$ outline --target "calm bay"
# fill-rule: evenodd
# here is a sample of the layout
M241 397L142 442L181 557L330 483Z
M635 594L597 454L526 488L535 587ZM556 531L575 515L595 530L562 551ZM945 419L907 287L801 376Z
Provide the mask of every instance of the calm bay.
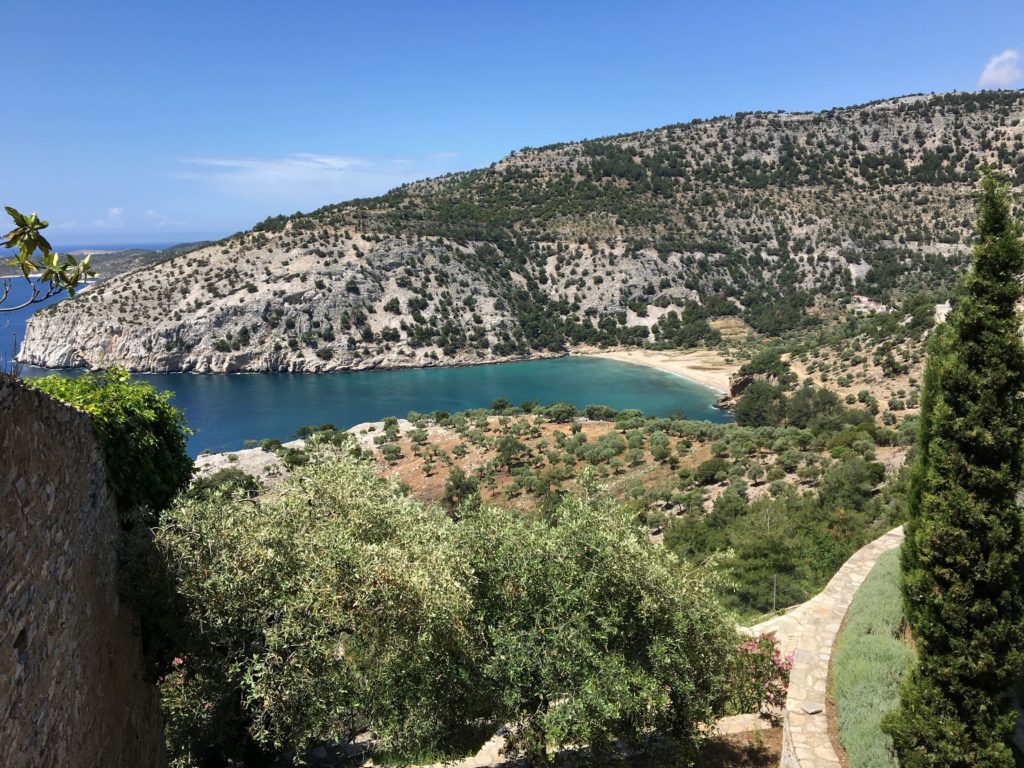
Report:
M288 440L299 426L330 423L341 429L393 415L403 417L409 412L456 411L487 406L501 396L516 405L526 400L541 404L567 401L579 407L596 403L617 409L636 408L649 415L666 416L681 410L688 418L723 423L732 420L728 414L712 407L719 393L681 377L652 368L610 360L575 356L519 362L462 367L358 371L314 374L267 373L259 374L136 374L159 390L174 392L174 403L183 410L194 432L189 442L190 455L241 449L246 439L274 438ZM29 310L0 314L0 343L8 350L14 337L21 338ZM55 371L25 367L23 375L30 378ZM56 372L74 376L80 371L70 370Z

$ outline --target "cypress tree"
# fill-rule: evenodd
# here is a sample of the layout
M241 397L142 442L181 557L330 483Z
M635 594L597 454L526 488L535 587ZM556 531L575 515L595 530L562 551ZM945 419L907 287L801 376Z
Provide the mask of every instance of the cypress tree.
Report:
M910 494L909 515L902 555L906 612L918 652L918 664L903 682L900 708L885 720L902 768L1014 766L1010 743L1013 721L1007 693L1021 670L1024 647L1024 549L1021 507L1017 500L1024 473L1024 347L1017 304L1023 296L1024 244L1012 215L1006 185L989 175L982 182L972 270L962 280L955 308L931 340L924 377L917 466Z

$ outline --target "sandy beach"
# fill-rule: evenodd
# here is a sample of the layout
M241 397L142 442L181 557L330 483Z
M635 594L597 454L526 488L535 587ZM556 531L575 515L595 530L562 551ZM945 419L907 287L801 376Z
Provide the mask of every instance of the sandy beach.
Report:
M598 350L574 353L599 358L611 359L655 368L685 378L723 393L728 393L730 376L739 368L739 364L726 363L718 353L710 350L666 351L632 349L630 350L602 351Z

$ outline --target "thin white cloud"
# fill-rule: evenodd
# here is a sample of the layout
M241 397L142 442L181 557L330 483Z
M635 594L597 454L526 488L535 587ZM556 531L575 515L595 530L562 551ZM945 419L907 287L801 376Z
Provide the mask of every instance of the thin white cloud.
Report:
M1021 54L1019 50L1008 49L990 59L978 80L978 87L985 88L1000 89L1013 87L1024 79L1024 72L1021 68Z
M186 158L181 161L193 165L249 171L255 171L282 176L297 176L304 177L312 173L345 171L367 165L367 161L353 157L315 154L309 153L296 153L283 158L269 159L197 158Z
M166 228L179 228L185 225L184 222L174 220L164 215L153 209L148 209L143 215L143 219L147 226L154 227L159 229Z
M93 220L90 225L93 229L119 229L123 228L125 224L123 207L112 207L107 212L105 217Z
M88 219L86 224L80 225L79 220L72 218L57 223L53 225L54 230L101 231L109 231L114 232L140 230L150 231L155 230L173 230L185 227L186 223L167 216L151 208L140 215L131 212L120 205L107 210L103 217Z
M401 184L452 170L455 153L436 153L420 158L377 158L309 153L295 153L275 158L191 157L180 161L191 169L174 173L175 177L194 181L232 198L245 198L273 203L285 209L308 209L357 197L377 195Z

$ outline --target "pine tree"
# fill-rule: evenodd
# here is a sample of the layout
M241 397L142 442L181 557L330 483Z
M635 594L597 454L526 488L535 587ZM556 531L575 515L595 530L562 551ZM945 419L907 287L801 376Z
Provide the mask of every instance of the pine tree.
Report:
M1016 499L1024 476L1024 349L1017 303L1021 300L1024 247L1005 185L990 175L983 180L979 204L978 243L973 252L973 269L963 278L955 308L931 341L924 378L918 459L903 550L904 600L920 661L902 685L900 709L886 720L902 768L1014 766L1010 743L1013 722L1007 693L1021 669L1024 649L1024 548L1021 507Z

